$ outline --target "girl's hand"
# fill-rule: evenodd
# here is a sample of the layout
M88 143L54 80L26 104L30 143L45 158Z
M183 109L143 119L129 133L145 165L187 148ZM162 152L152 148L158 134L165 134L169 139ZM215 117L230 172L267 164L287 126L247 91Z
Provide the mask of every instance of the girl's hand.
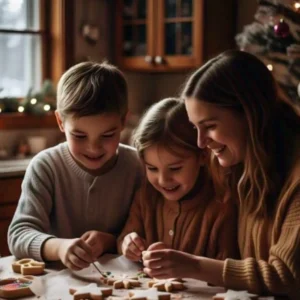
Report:
M148 247L147 251L157 250L162 249L166 249L170 248L168 247L162 242L157 242L152 244Z
M150 276L160 279L172 278L176 277L183 278L183 277L190 278L197 278L197 274L200 272L200 268L199 257L183 252L170 249L160 249L162 250L144 251L143 254L144 272Z
M140 261L141 259L142 253L145 249L146 248L146 244L145 240L140 237L137 233L133 232L125 236L122 245L122 252L124 256L130 260L135 261Z
M63 264L70 269L73 270L77 271L88 267L93 261L92 254L92 249L87 243L80 239L76 238L77 239L66 239L61 242L58 249L58 255Z

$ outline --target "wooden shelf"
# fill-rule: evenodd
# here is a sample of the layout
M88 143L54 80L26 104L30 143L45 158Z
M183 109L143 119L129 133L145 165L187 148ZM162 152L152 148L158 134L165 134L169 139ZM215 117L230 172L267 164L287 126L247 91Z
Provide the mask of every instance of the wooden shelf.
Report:
M4 130L15 129L21 129L44 128L58 128L58 125L57 125L55 116L53 112L50 112L45 115L41 116L37 116L20 113L6 113L0 114L0 129Z

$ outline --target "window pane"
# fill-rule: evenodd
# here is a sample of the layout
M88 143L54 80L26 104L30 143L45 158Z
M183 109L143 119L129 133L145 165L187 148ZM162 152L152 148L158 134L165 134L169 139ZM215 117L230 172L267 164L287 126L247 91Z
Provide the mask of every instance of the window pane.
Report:
M0 33L0 68L1 72L0 77L0 88L4 88L2 92L0 92L0 97L12 96L13 97L25 97L30 87L37 91L40 87L41 83L41 39L39 35L21 34L8 34Z
M26 29L37 30L40 28L39 13L39 9L40 9L39 5L40 1L30 0L0 0L0 29L13 29L24 30Z

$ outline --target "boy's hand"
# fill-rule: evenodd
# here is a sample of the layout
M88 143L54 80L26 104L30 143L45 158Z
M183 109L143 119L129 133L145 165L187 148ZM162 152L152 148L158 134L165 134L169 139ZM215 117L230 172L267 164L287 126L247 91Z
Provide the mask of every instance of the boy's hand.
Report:
M69 269L77 271L88 267L93 261L92 254L92 249L87 243L80 239L76 238L77 239L66 239L61 242L58 249L58 255L60 259L66 267L70 268Z
M92 255L95 262L101 254L102 255L104 251L104 245L107 234L99 231L93 230L92 231L88 231L81 236L81 239L87 243L92 249Z
M122 245L122 252L124 256L130 260L134 261L138 261L141 260L141 256L146 247L146 243L145 240L138 236L138 234L134 232L131 233L125 236Z

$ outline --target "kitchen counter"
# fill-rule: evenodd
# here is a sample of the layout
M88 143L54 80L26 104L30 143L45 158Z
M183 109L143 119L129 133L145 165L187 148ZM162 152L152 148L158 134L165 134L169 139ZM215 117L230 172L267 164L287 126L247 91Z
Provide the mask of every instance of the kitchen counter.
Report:
M31 161L32 157L27 157L29 158L19 158L4 160L0 160L0 178L16 177L24 175L27 167Z

